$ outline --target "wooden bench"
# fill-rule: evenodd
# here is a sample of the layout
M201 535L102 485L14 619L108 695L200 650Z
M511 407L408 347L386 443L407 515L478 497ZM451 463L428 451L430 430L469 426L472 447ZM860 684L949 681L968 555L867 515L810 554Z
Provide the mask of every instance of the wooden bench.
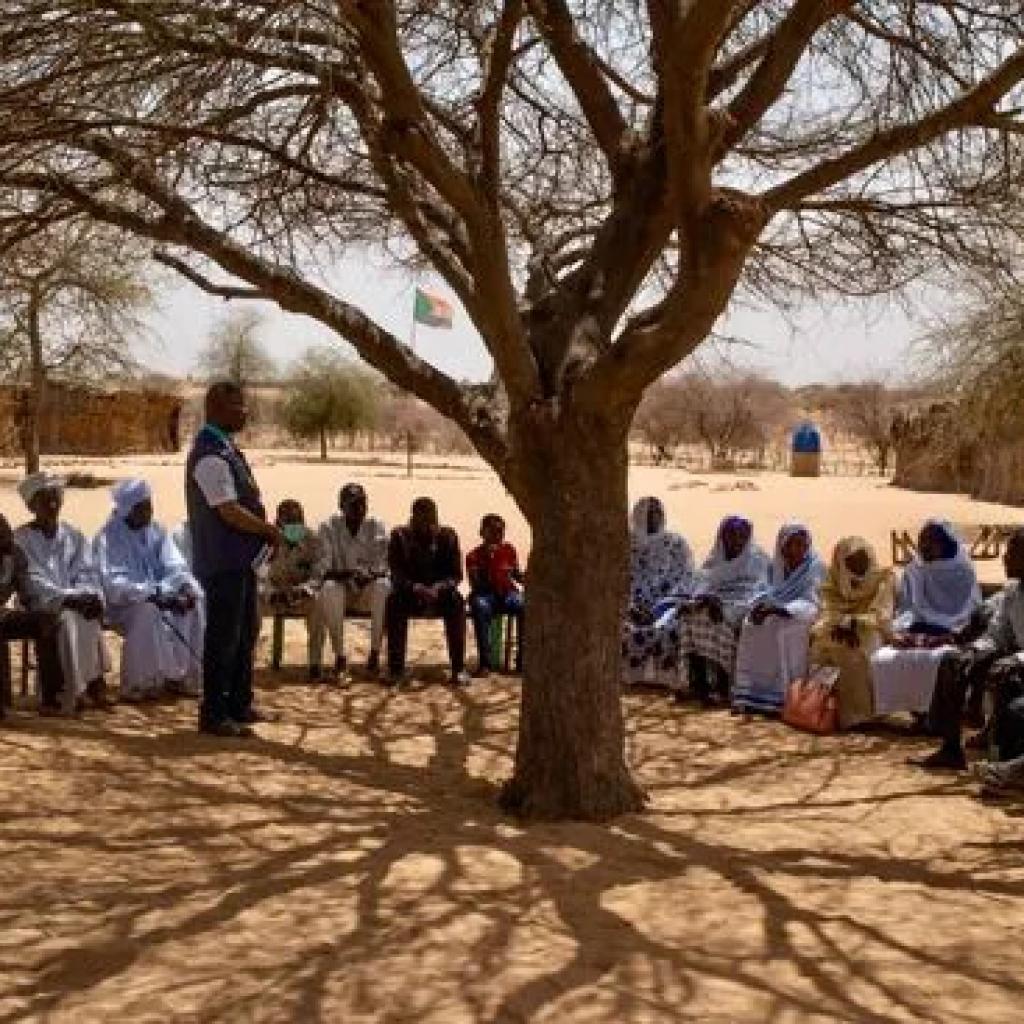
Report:
M977 561L988 561L1000 558L1011 535L1021 528L1021 524L962 524L954 527L968 549L971 559ZM901 567L909 563L917 551L917 542L918 530L904 528L891 530L891 546L892 562L894 566Z
M300 609L284 609L273 611L272 618L271 651L270 666L273 671L281 670L283 661L284 639L285 624L288 620L305 622L307 615ZM503 671L506 675L511 672L513 655L517 640L518 620L513 615L499 615L494 618L491 630L500 630L501 656ZM368 612L354 611L346 615L346 621L352 620L369 622L370 616ZM440 621L433 617L424 617L418 621ZM471 617L467 609L467 619ZM386 644L386 633L383 640Z

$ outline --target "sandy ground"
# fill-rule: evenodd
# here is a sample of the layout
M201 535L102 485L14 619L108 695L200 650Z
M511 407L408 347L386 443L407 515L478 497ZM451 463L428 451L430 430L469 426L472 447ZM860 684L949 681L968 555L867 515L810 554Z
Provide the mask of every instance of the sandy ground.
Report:
M289 670L259 673L259 700L282 716L252 741L229 745L195 735L191 702L88 714L81 722L45 720L18 711L0 732L0 1023L209 1021L475 1024L531 1021L614 1022L1019 1022L1024 1001L1024 806L986 807L959 778L930 778L903 764L922 744L892 731L823 739L801 736L777 724L676 708L655 692L626 697L630 764L652 798L650 811L606 827L567 825L521 828L498 815L493 795L510 768L519 684L500 678L456 694L440 685L441 635L435 623L412 630L419 684L394 696L363 680L344 690L304 683L300 630L288 633ZM752 510L764 536L784 517L803 515L826 541L852 529L882 541L888 525L940 510L955 519L1017 518L1017 513L952 499L903 494L866 481L755 479L756 492L687 488L685 475L641 470L634 491L666 494L674 517L703 549L721 512ZM383 469L361 473L379 510L393 522L416 492L432 491L467 542L482 509L509 504L480 469L437 470L440 479L407 481ZM299 492L317 515L327 511L345 469L262 464L268 496ZM149 465L169 519L180 514L177 465ZM90 528L104 515L104 496L75 491L68 514ZM365 631L353 626L355 654L365 652ZM0 509L13 510L13 495L0 489Z

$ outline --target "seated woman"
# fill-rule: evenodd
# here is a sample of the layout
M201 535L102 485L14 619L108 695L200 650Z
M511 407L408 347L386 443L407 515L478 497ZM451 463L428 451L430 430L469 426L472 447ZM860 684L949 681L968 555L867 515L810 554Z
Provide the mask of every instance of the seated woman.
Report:
M658 627L669 632L669 640L676 645L685 662L692 693L706 706L713 704L712 691L726 700L733 673L739 629L751 607L767 591L769 558L753 541L753 527L749 520L733 515L723 520L719 527L714 547L705 562L691 594L673 595L672 606L658 618ZM679 702L685 698L681 690L674 695Z
M757 599L743 624L738 648L732 706L738 711L774 714L781 712L788 684L795 679L807 675L810 630L819 613L819 590L826 569L813 549L809 530L801 524L786 524L778 532L774 557L769 573L767 593Z
M840 729L848 729L873 717L874 709L869 659L891 637L894 606L894 588L892 571L879 566L875 550L861 537L848 537L838 541L833 554L831 568L821 588L821 615L812 632L810 658L811 666L831 666L839 671L837 686Z
M622 679L629 684L652 682L674 685L679 673L678 649L654 625L654 609L672 593L686 591L693 582L694 562L691 549L682 536L666 529L666 515L661 499L646 496L636 503L631 516L630 550L631 575L629 604L623 626L622 649Z
M982 601L973 564L951 525L940 520L929 520L920 532L917 553L904 572L897 604L897 613L891 642L870 658L874 711L878 716L902 711L922 716L928 710L933 694L940 662L956 645Z

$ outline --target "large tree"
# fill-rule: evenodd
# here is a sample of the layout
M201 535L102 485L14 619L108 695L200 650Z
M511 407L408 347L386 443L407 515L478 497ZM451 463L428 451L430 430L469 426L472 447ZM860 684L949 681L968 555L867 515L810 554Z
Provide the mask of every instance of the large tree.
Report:
M109 375L136 371L138 348L147 332L143 317L154 299L146 272L147 256L138 241L106 226L81 217L50 222L44 230L28 233L4 249L0 264L0 371L5 378L25 386L21 439L27 473L39 470L41 450L41 421L47 410L49 383L56 375L66 380L99 380Z
M335 329L378 371L456 421L514 496L533 529L523 699L514 773L505 791L506 806L528 815L601 817L638 808L644 800L626 768L618 683L618 625L626 574L627 434L644 389L705 340L739 285L776 297L796 288L859 294L897 285L952 260L991 258L1003 233L1016 228L1020 83L1024 75L1024 22L1018 2L971 0L245 0L7 0L0 29L0 177L42 218L73 206L151 239L194 280L219 294L266 298ZM458 296L494 360L488 384L463 385L424 361L354 304L329 290L314 264L339 246L361 242L432 267ZM236 278L217 284L198 258Z

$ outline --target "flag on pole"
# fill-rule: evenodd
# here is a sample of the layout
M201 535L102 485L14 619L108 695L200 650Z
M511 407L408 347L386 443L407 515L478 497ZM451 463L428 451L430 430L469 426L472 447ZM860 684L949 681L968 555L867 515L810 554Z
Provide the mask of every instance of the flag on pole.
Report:
M414 321L429 327L449 329L453 328L453 309L451 304L442 297L417 287L415 291L414 308Z

